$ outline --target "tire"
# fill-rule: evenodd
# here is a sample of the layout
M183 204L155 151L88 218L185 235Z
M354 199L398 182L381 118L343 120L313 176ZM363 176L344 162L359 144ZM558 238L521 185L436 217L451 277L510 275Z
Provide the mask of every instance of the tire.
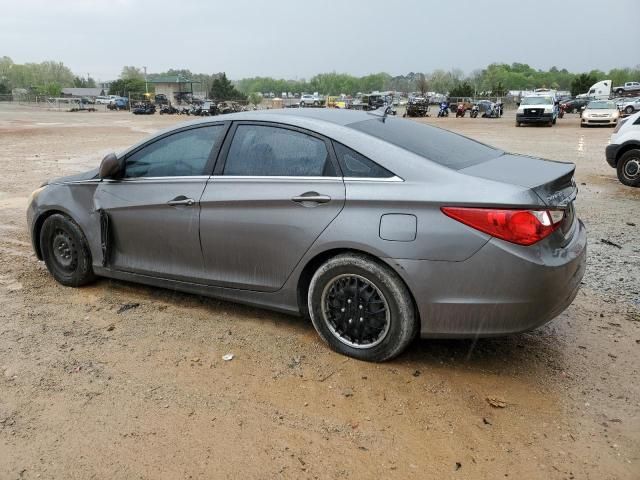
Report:
M619 159L617 163L617 175L620 182L627 186L636 187L640 187L640 149L633 149L624 153Z
M517 122L516 120L516 127L520 127L522 126L521 122Z
M634 107L630 105L625 108L625 113L627 113L629 115L633 114L634 110Z
M319 104L319 102L318 101L314 101L313 104L314 106L318 106Z
M557 120L555 117L552 121L552 125L555 125L557 121Z
M70 218L61 214L55 214L50 216L45 220L40 233L40 246L43 259L48 269L56 281L66 286L77 287L90 283L96 278L93 272L90 250L86 239L80 227Z
M624 93L624 90L622 89L618 89L617 91L616 89L616 94L620 95Z
M313 325L321 337L334 350L342 354L365 361L380 362L388 360L400 354L414 338L417 332L418 322L412 298L406 286L391 268L364 255L356 254L342 254L328 260L316 271L311 280L308 293L308 307ZM372 304L385 307L383 311L371 312ZM345 318L353 314L353 328L351 319ZM354 330L341 332L342 328Z
M301 108L305 107L305 102L302 101L302 103L301 101L299 105Z

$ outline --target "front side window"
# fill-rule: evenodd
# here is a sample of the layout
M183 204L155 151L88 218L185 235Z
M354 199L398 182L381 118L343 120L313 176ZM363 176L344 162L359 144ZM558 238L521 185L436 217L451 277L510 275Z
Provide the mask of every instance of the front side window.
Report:
M238 125L227 156L223 175L240 176L335 176L335 171L331 161L324 141L313 136L300 132L283 128L260 125Z
M213 125L182 131L165 137L141 149L126 159L125 178L156 177L191 176L206 175L205 168L212 150L222 139L224 131L224 125Z

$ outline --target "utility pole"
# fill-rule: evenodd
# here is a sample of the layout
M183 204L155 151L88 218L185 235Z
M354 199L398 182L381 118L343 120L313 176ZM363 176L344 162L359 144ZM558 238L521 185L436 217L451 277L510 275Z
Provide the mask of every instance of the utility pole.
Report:
M145 79L145 90L146 94L148 94L148 90L147 75L147 67L145 66L143 66Z

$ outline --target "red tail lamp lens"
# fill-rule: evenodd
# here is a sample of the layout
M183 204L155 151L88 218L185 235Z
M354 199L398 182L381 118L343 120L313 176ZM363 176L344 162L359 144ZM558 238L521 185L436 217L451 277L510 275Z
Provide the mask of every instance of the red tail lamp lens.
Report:
M464 224L495 237L517 244L527 246L535 244L549 235L556 230L564 218L564 212L557 210L523 210L451 207L442 207L441 209L444 214Z

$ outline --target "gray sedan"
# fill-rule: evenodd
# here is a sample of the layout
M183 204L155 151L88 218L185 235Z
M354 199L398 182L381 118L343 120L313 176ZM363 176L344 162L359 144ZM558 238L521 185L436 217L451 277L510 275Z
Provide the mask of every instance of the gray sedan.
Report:
M185 124L161 132L116 155L106 155L99 168L83 174L49 181L32 194L27 212L34 251L61 285L79 287L101 276L216 297L310 317L320 336L336 351L362 360L383 361L398 355L416 337L473 337L502 335L536 328L560 314L575 298L586 265L586 230L574 213L574 165L511 154L439 128L371 112L318 109L238 113Z

